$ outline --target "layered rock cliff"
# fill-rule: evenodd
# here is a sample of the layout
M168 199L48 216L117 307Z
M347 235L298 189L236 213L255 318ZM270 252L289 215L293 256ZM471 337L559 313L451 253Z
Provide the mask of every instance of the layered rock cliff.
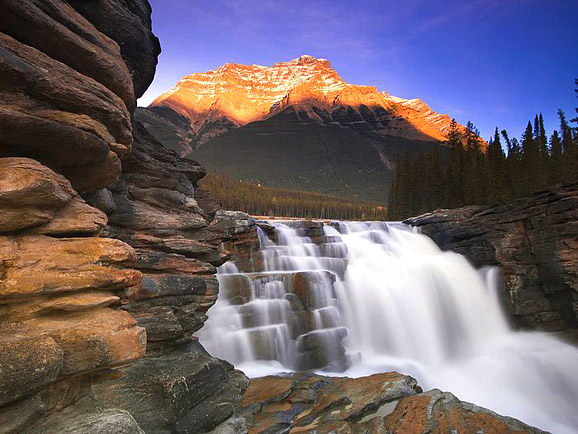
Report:
M136 268L142 272L142 280L134 294L126 293L127 302L123 306L147 332L147 352L143 358L109 376L102 376L93 387L94 394L103 403L129 411L147 432L203 433L230 416L248 384L246 377L227 363L211 357L192 335L204 325L207 310L216 302L218 291L215 266L222 265L229 253L220 249L221 242L230 235L219 226L220 219L214 219L214 210L199 197L196 183L204 174L204 169L194 162L181 159L154 140L140 124L134 124L135 143L131 155L123 161L123 172L118 182L89 197L90 202L109 212L109 224L105 235L123 240L133 247L137 254Z
M66 1L14 1L8 0L0 4L0 79L2 83L0 105L0 352L1 387L0 432L60 432L83 427L107 432L106 425L113 423L126 432L140 432L130 413L95 403L90 394L93 372L125 364L143 356L146 348L146 332L129 313L118 309L124 291L130 292L140 283L141 273L134 269L137 259L134 250L123 241L100 237L107 222L106 214L86 204L78 192L98 190L115 181L121 172L121 159L129 153L133 143L131 113L135 106L135 95L130 73L120 53L119 43L99 31ZM120 3L114 13L120 16L128 11ZM55 419L64 414L67 423L60 425ZM141 30L151 33L144 23Z
M472 206L450 210L440 210L407 220L408 223L418 227L445 249L456 251L465 255L477 265L500 265L504 278L504 299L507 309L515 324L523 328L542 329L553 331L568 330L575 333L578 327L578 184L557 185L558 186L503 205L485 206Z
M192 336L202 325L218 291L214 268L227 258L218 246L227 233L211 224L216 209L210 198L196 188L196 181L204 175L204 169L192 161L183 160L163 148L140 125L131 123L136 99L152 81L160 46L151 31L150 6L146 0L100 0L91 2L55 0L4 1L0 7L0 239L0 433L121 432L203 432L230 416L248 381L231 366L208 355Z

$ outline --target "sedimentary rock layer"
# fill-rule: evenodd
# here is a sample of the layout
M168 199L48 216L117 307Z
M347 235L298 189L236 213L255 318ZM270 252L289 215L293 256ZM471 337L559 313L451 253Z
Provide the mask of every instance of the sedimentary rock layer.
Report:
M135 106L135 94L130 72L122 57L118 43L100 31L66 2L62 0L41 1L37 0L7 0L0 5L0 79L3 85L0 91L0 156L25 156L33 158L68 178L77 191L100 189L117 179L120 173L120 158L129 153L132 142L131 113ZM154 74L154 64L147 65L143 73ZM123 10L123 5L118 5L118 13ZM133 3L148 4L143 1Z
M147 332L147 353L144 358L116 371L113 376L103 378L93 388L95 396L110 407L120 408L129 412L143 429L152 432L203 433L213 428L232 414L248 384L246 377L227 363L216 359L207 354L194 337L207 318L207 310L216 302L218 291L215 266L222 264L228 257L228 252L221 250L221 242L230 236L236 225L235 215L217 214L214 206L205 195L198 203L196 182L204 175L204 169L194 162L180 158L157 142L140 124L134 124L135 139L132 153L123 162L123 172L118 182L107 188L87 197L90 203L108 212L109 220L105 235L123 240L135 248L138 257L136 266L144 275L136 291L124 294L125 302L123 309L130 313Z
M95 372L129 363L145 355L146 332L129 313L118 308L141 280L141 272L135 269L137 258L135 251L122 241L100 237L108 221L106 213L87 204L78 192L102 189L117 179L121 169L120 159L128 155L133 141L131 113L136 104L131 74L121 55L119 41L106 35L63 0L7 0L0 5L0 272L0 433L121 432L133 433L142 432L130 414L95 402L89 395ZM146 0L130 1L131 7L150 12ZM128 3L116 4L116 15L127 14ZM140 66L144 75L154 74L154 63Z
M131 247L121 241L97 237L107 222L105 214L89 206L79 197L66 178L55 173L35 160L14 157L0 159L0 323L0 432L16 433L32 427L39 418L86 396L88 384L86 373L127 363L142 357L145 351L145 331L129 313L113 309L120 299L115 292L136 286L142 274L133 268L137 257ZM55 396L65 391L68 397L64 400ZM100 418L93 421L98 426Z

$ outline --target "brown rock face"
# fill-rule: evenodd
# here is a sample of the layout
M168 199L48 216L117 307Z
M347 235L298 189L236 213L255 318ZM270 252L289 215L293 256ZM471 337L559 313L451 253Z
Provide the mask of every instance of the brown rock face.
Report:
M0 232L12 231L49 222L54 216L57 211L71 201L76 194L67 179L57 174L34 160L23 158L1 158L0 163L0 206L2 210L0 217Z
M419 434L427 432L462 432L466 433L483 432L488 434L519 433L537 434L544 431L526 425L515 419L498 415L491 411L459 400L451 394L434 389L425 393L409 397L402 398L395 407L394 411L383 419L383 426L387 427L388 432L401 432L411 434Z
M454 250L466 256L478 265L500 265L504 275L504 299L509 312L517 325L524 328L554 330L576 330L578 326L578 240L578 184L557 186L505 205L460 208L452 210L440 210L407 220L407 223L420 227L423 232L434 239L442 248Z
M135 106L134 84L116 40L102 32L64 0L8 0L0 4L0 193L0 433L119 432L142 433L130 414L108 408L87 398L95 371L126 364L143 356L146 344L145 331L129 313L118 309L141 279L141 273L134 269L137 259L134 249L119 240L98 238L108 221L105 213L87 204L76 192L101 189L117 179L121 168L120 160L130 152L132 141L131 113ZM142 27L147 27L148 2L136 0L129 2L132 9L141 6ZM117 2L116 16L128 13L129 4ZM150 75L155 65L147 65L141 75Z
M344 82L327 60L304 55L291 61L277 63L271 67L254 65L226 64L216 70L186 76L172 89L157 98L153 103L152 107L167 107L190 119L192 132L197 135L193 142L197 146L232 128L272 117L290 107L310 121L322 123L338 122L346 126L348 121L365 121L376 124L375 130L380 134L429 141L445 140L450 123L450 117L432 111L423 101L416 99L408 100L392 96L385 92L379 92L374 86L359 86ZM377 124L375 117L382 119ZM343 113L348 112L345 120Z
M413 378L391 372L353 379L325 377L309 374L295 374L289 377L266 377L253 380L243 401L244 409L237 414L237 421L243 420L250 434L275 432L310 433L384 434L397 433L473 433L482 432L490 434L513 433L539 434L543 432L511 418L500 416L490 411L459 400L452 395L435 389L424 393Z
M77 191L101 189L117 179L120 172L120 158L129 152L132 141L130 114L135 106L134 90L129 71L122 59L118 44L96 28L66 2L61 0L39 1L34 0L20 1L10 0L0 4L0 78L2 82L0 110L0 156L23 156L32 157L67 177Z
M175 432L200 433L209 431L232 414L248 383L246 377L229 364L210 357L197 342L194 333L202 327L207 318L206 312L216 302L218 291L215 266L223 263L229 254L220 249L221 242L231 234L223 220L212 217L196 201L196 183L204 174L204 168L189 160L181 159L158 143L140 124L134 123L135 139L132 154L123 161L123 172L118 182L103 191L87 196L89 203L108 211L109 223L105 234L125 241L137 250L137 267L144 275L135 294L123 294L130 297L123 308L130 313L147 332L147 353L143 359L117 370L114 377L104 379L93 388L96 397L109 406L118 407L132 414L141 427L152 432Z
M26 298L30 296L96 289L101 290L116 290L136 285L140 280L140 273L132 269L122 269L118 267L134 265L136 258L132 249L120 241L101 238L54 238L42 236L5 236L0 238L0 259L2 263L2 278L0 282L0 297L6 302L13 299Z
M3 218L0 228L0 407L0 426L7 428L1 432L20 432L57 406L49 390L55 387L67 387L76 382L70 403L87 393L87 381L70 379L83 373L127 363L143 356L145 348L145 332L128 313L109 308L121 300L114 292L139 284L141 273L131 268L136 262L135 251L120 241L95 237L107 222L106 216L80 199L67 180L34 160L23 158L1 158L0 213Z
M0 255L0 433L120 432L142 433L131 414L150 432L205 432L231 415L248 382L242 373L208 355L192 336L205 322L207 309L214 304L219 290L214 269L228 257L219 247L227 232L212 221L217 209L206 193L196 201L196 182L206 173L197 163L181 159L163 148L139 124L133 128L131 116L136 100L152 81L160 47L151 31L150 6L146 0L47 1L33 0L7 0L0 7ZM92 205L76 194L81 191ZM95 375L106 367L109 372ZM138 249L137 253L121 239Z

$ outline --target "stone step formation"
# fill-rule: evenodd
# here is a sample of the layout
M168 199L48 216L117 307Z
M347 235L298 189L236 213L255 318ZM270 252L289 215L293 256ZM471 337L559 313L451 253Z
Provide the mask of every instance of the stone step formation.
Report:
M282 233L276 230L271 236L277 239L277 244L270 240L262 229L257 226L262 248L252 253L250 260L231 261L220 269L218 276L220 287L219 305L211 311L211 318L218 327L214 328L209 327L198 333L210 352L227 348L228 360L236 365L255 360L274 360L293 370L299 371L315 369L343 370L349 365L342 342L347 330L340 323L334 286L337 276L343 277L347 263L343 244L340 239L323 235L322 227L306 230L302 222L288 223L286 232Z

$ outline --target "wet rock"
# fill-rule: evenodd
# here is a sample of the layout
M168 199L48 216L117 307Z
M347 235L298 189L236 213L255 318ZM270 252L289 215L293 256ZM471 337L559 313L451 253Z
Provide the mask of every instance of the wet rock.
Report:
M223 297L232 304L239 305L247 303L251 300L251 279L245 275L240 274L236 275L224 275L220 277L222 283L221 296Z
M452 395L435 390L423 393L413 378L392 372L353 379L349 378L325 377L312 374L294 374L288 377L265 377L252 380L243 401L244 411L237 411L237 417L243 417L249 424L249 433L337 433L352 434L363 433L372 434L448 432L471 433L522 433L535 434L543 432L512 418L501 416L488 410L460 401Z
M384 418L384 424L390 432L399 432L420 434L427 432L480 432L481 429L486 434L519 433L537 434L544 432L529 426L513 418L502 416L483 408L459 400L452 394L435 389L425 393L400 399L394 411Z
M290 291L299 297L303 304L308 308L314 308L321 307L324 301L319 299L321 291L317 289L320 285L333 288L336 277L333 273L326 271L306 271L304 272L296 272L291 277L291 287Z
M92 387L98 399L110 405L129 411L140 425L150 432L179 432L200 433L207 432L232 415L236 403L240 402L244 390L249 383L242 374L232 370L232 366L209 356L198 343L176 349L167 354L157 357L147 357L136 362L119 371L118 376Z
M315 429L319 432L331 432L324 428L338 422L356 422L368 414L375 413L384 403L421 392L413 378L394 373L386 373L356 379L320 376L312 374L294 374L288 377L265 377L252 380L243 403L244 408L249 412L250 432L280 432L284 430L295 432L311 432Z

